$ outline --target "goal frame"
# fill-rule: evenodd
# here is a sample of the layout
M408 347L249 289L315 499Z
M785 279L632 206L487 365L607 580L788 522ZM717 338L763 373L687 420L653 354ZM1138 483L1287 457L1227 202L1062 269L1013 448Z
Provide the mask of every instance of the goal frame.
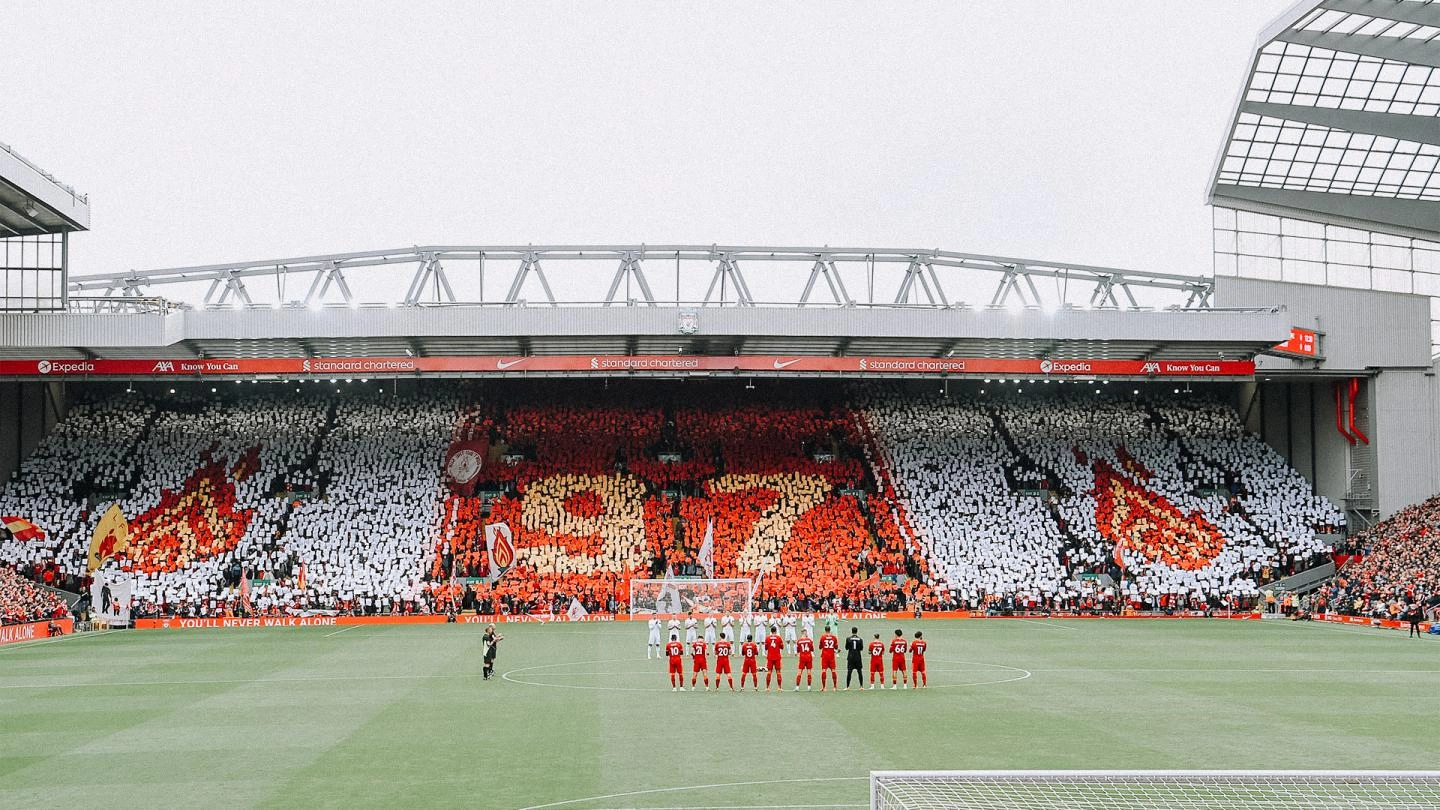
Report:
M630 579L629 584L629 612L631 616L683 615L696 605L694 597L700 592L709 589L722 593L722 598L714 603L713 609L706 610L695 607L695 612L702 615L720 615L726 613L734 615L747 615L753 611L755 596L755 581L747 578L724 578L670 577L662 578ZM653 606L637 601L637 590L654 589L661 592L668 588L674 588L682 605L680 613L657 611ZM727 597L723 595L727 588L732 596Z
M1249 780L1258 783L1262 780L1292 781L1298 784L1331 782L1340 785L1363 781L1422 784L1433 783L1436 794L1440 796L1440 771L1390 770L912 770L870 771L869 788L871 810L899 806L887 803L881 791L885 779L947 779L980 783L988 780L998 783L1092 782L1098 784L1131 782L1137 784L1154 781L1194 779L1243 785ZM951 804L947 806L963 810L964 805Z

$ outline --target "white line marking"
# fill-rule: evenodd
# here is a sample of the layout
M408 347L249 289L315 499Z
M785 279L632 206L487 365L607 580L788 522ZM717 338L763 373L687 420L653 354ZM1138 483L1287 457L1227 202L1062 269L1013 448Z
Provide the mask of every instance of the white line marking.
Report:
M811 783L845 781L868 781L868 776L860 777L830 777L765 780L683 786L649 789L574 799L524 807L519 810L543 810L556 807L611 799L653 794L704 790L718 788L743 787L778 784ZM848 806L866 806L864 805L844 805Z
M1017 618L1012 620L1043 627L1049 629L1072 631L1076 631L1076 628L1064 625L1050 623L1051 620L1034 620L1021 618Z
M107 630L105 631L94 631L82 633L72 633L64 636L21 642L17 642L0 647L0 651L21 648L26 648L78 638L102 636L122 631L118 630Z
M1259 622L1263 626L1292 626L1307 625L1314 629L1351 633L1375 639L1387 639L1387 634L1395 633L1397 638L1399 631L1380 627L1369 627L1354 625L1342 625L1325 622L1303 622L1270 620Z
M510 677L516 674L557 667L571 665L617 663L622 662L629 663L638 660L631 658L573 662L564 662L520 668L508 671L501 675L502 680L514 683L532 686L601 691L640 691L644 692L661 691L664 687L659 686L646 688L593 686L541 683ZM658 667L653 674L658 678L666 673Z
M933 687L927 686L922 688L950 688L974 686L996 685L1024 680L1032 677L1032 672L1022 668L982 662L956 661L945 660L945 663L950 663L992 667L998 669L1022 673L1018 676L999 680L962 683L939 684Z
M450 679L460 678L466 679L483 677L480 673L470 674L462 673L437 675L418 674L410 675L377 675L277 678L243 679L206 679L167 681L93 682L57 684L10 684L0 685L0 689L26 689L93 688L143 686L217 685L226 684L288 684L310 682L385 680Z
M352 625L326 634L322 637L328 638L352 630L362 625Z

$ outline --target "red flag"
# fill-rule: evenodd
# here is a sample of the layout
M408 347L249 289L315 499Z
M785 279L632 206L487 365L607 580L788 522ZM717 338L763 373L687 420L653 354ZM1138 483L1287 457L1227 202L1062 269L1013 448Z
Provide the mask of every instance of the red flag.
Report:
M39 540L45 539L45 533L36 524L17 516L0 516L0 521L15 539L22 541Z
M1117 542L1114 547L1113 557L1116 565L1123 571L1125 568L1125 563L1122 554L1122 546Z
M298 567L297 586L298 590L305 590L307 585L306 568L305 563L301 562Z

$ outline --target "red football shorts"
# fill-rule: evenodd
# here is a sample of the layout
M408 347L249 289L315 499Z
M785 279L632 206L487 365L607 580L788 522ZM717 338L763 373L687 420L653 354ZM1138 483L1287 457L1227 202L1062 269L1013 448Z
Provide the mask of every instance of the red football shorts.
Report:
M692 671L705 671L708 669L707 664L707 659L704 657L695 657L692 666Z
M912 661L912 670L917 673L924 672L926 671L925 662L925 658L914 658Z
M731 674L730 660L728 656L721 656L716 658L716 665L715 674Z
M879 657L872 657L870 664L870 671L873 673L884 673L883 659Z
M806 654L799 655L798 664L798 669L807 670L813 669L813 659L812 655Z
M671 659L669 663L669 672L672 674L683 674L683 662L679 659Z
M892 657L892 670L904 671L906 668L905 654L894 654Z
M836 658L832 653L827 655L822 655L822 661L821 663L822 669L835 670L836 668Z

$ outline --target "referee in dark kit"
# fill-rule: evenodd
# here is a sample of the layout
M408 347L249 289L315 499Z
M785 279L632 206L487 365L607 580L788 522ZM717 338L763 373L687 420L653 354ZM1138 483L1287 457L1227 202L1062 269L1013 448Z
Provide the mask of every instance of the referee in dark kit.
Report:
M862 656L865 646L865 642L858 633L858 628L852 626L850 635L845 642L845 647L847 654L847 666L846 691L850 688L852 674L859 682L858 689L864 689L864 676L862 672Z

